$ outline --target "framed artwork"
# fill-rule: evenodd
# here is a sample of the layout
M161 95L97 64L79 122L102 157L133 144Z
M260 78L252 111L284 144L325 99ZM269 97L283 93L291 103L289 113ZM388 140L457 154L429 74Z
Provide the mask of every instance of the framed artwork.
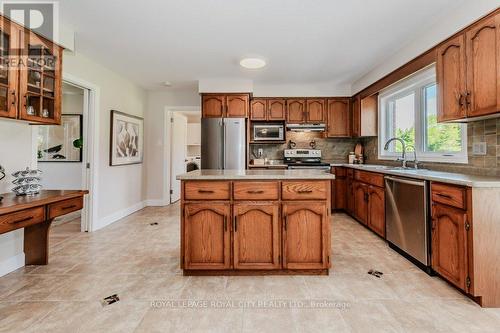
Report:
M144 135L143 128L143 118L131 115L121 112L115 110L111 110L110 149L110 166L127 165L141 163L143 162L143 139Z
M49 125L39 126L37 156L38 162L82 162L83 144L83 140L82 115L78 114L63 114L61 117L61 125Z

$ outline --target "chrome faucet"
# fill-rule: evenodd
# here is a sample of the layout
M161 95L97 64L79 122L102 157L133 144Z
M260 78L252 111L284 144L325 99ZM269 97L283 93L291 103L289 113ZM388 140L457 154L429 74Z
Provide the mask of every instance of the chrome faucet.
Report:
M397 160L402 162L402 166L403 168L407 168L406 150L406 146L405 141L400 138L395 137L391 138L385 143L384 150L388 151L390 143L393 141L399 141L402 145L402 152L401 159L398 158Z
M417 156L415 147L413 146L409 146L413 148L413 152L414 158L412 162L414 163L414 169L418 169L418 166L420 162L417 160Z

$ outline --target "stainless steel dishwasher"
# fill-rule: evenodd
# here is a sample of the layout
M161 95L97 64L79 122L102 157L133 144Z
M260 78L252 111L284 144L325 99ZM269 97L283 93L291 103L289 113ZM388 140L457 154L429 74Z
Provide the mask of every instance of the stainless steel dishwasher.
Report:
M390 245L404 255L413 262L430 274L430 245L429 222L429 203L428 182L426 181L390 176L385 176L386 198L386 238Z

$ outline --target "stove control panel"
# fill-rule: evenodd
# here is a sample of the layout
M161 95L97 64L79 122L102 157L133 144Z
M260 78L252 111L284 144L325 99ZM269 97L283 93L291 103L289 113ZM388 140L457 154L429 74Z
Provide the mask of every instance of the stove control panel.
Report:
M289 158L321 158L321 150L317 149L285 149L284 152L284 157Z

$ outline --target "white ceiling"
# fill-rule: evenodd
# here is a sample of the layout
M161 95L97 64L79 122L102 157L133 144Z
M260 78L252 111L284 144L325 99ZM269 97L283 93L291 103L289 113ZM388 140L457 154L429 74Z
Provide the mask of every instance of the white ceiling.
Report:
M149 89L159 89L162 81L171 81L175 87L194 84L198 79L215 78L241 78L254 80L255 84L288 84L305 85L330 83L335 84L351 84L412 40L428 26L435 23L464 0L346 0L342 1L322 0L309 1L303 0L155 0L65 0L60 2L60 16L63 24L76 31L76 49ZM261 56L267 60L268 65L264 70L250 71L241 69L237 63L243 56Z

